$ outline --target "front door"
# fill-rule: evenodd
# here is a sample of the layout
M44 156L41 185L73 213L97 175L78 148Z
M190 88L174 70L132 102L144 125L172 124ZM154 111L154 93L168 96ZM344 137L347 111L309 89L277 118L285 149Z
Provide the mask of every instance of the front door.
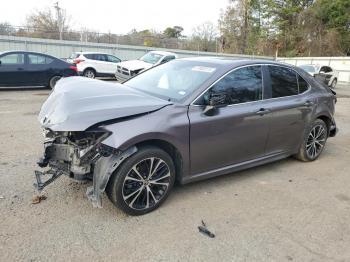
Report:
M27 78L25 70L25 54L21 53L10 53L8 54L4 54L4 55L0 57L0 85L3 86L10 86L19 85L17 86L25 85L28 79Z
M201 97L192 105L189 107L190 137L191 174L195 175L257 158L264 156L265 146L268 134L269 120L268 110L264 111L262 99L263 95L262 73L261 66L247 66L235 70L229 73L216 83ZM215 114L211 115L207 115L203 113L203 109L208 102L209 96L224 93L227 100L228 105L217 109Z

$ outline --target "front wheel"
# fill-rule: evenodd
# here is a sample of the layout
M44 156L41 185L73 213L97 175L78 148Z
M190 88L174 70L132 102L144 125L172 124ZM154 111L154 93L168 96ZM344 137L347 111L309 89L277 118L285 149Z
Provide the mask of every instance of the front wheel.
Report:
M110 180L106 189L106 192L110 200L119 208L129 215L142 215L152 211L160 206L165 200L169 194L173 186L175 179L175 170L173 162L170 156L164 151L156 147L144 147L127 159L122 164L113 175Z
M328 136L328 130L327 126L324 121L320 119L316 119L305 132L304 138L299 150L299 151L295 157L300 160L306 162L315 160L319 157L323 150L327 140Z

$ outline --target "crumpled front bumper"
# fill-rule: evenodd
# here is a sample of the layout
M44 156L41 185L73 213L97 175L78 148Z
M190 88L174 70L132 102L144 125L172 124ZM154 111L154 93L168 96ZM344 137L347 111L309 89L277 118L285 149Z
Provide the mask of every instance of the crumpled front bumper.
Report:
M55 144L56 145L46 145L45 148L44 155L37 163L39 167L47 169L43 171L36 170L34 171L36 182L34 184L35 188L40 192L46 187L62 175L66 175L77 180L84 180L88 179L93 180L93 185L87 188L86 194L88 198L92 203L94 207L102 207L101 195L105 190L110 178L113 173L124 160L137 151L135 146L128 149L123 152L103 145L102 146L98 153L92 156L85 156L89 158L83 159L83 163L88 164L78 169L75 166L73 169L73 162L76 161L73 156L76 154L74 147L71 146ZM87 168L87 166L91 166L91 168Z

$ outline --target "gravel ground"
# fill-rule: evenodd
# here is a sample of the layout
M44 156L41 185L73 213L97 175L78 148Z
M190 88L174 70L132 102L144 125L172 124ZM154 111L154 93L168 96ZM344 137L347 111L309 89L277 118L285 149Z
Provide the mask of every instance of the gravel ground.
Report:
M42 152L42 135L36 116L49 91L44 89L0 91L0 208L1 212L0 231L0 261L189 261L350 261L350 174L350 87L340 87L336 118L340 132L335 138L329 139L323 155L313 163L302 163L291 158L249 170L184 186L177 186L161 208L147 215L139 217L130 217L117 210L104 196L102 209L94 209L84 196L89 183L81 183L62 177L44 191L48 198L35 206L32 202L35 162ZM212 239L197 232L202 219L216 236Z

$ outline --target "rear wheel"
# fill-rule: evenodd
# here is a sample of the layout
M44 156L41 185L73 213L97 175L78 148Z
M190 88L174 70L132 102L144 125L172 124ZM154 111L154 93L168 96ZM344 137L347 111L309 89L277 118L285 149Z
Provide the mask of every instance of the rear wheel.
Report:
M96 74L94 70L92 69L86 69L83 73L83 74L85 77L92 78L92 79L96 77Z
M53 76L49 81L49 86L52 90L53 89L58 81L59 80L63 77L60 76Z
M173 162L170 156L164 151L156 147L145 147L140 149L137 153L128 158L113 175L106 188L106 192L110 200L119 208L129 215L142 215L152 211L160 206L165 200L169 194L173 186L175 179L175 170Z
M328 130L327 126L324 121L320 119L316 119L305 132L304 139L301 145L298 153L295 157L300 160L303 161L312 161L318 158L322 152L326 143L326 141L328 137Z

